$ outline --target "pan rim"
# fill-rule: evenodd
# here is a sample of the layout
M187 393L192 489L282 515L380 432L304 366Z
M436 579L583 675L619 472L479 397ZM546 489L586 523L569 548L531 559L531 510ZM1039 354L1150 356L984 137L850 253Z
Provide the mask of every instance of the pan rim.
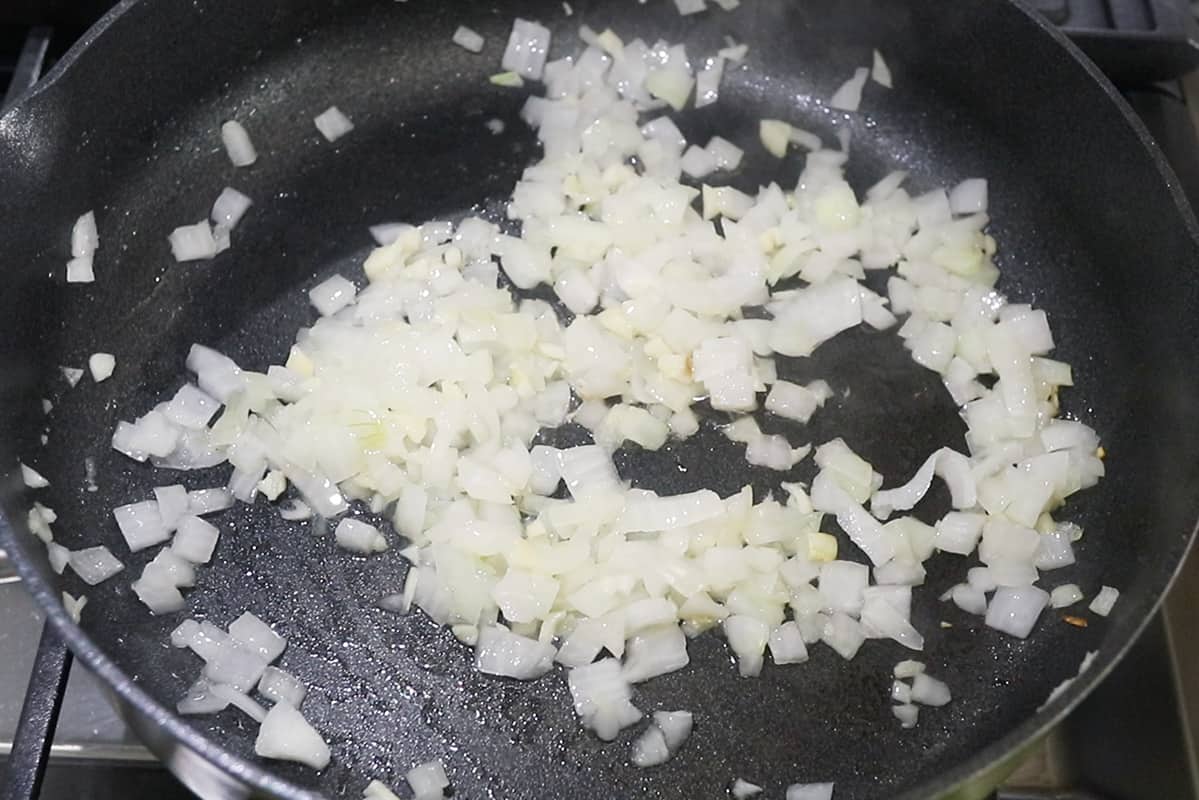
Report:
M46 612L46 619L84 665L108 685L116 695L190 751L253 790L285 798L317 798L321 795L276 775L268 765L237 756L184 721L181 716L140 687L92 639L86 631L69 617L59 598L59 593L25 555L13 521L0 509L0 542L8 545L16 569L28 591ZM1177 578L1195 542L1199 526L1197 519L1187 534L1186 541L1167 580L1117 647L1105 653L1097 667L1085 671L1059 696L999 738L924 785L898 795L896 800L923 800L945 796L985 776L1029 742L1038 739L1059 723L1112 671L1149 625ZM1172 167L1141 119L1107 77L1066 35L1032 9L1025 0L1007 0L1008 4L1026 17L1034 28L1051 37L1074 64L1086 74L1113 106L1138 140L1166 188L1195 252L1199 254L1199 222ZM67 52L44 78L19 97L0 116L0 130L16 115L30 110L39 96L51 90L72 72L98 38L145 0L119 0Z

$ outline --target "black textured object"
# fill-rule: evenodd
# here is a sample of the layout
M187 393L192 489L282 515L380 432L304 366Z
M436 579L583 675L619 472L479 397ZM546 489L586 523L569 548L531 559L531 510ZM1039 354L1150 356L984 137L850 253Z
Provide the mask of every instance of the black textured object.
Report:
M46 626L42 632L25 699L11 750L0 772L0 800L34 800L39 794L65 690L71 663L71 652L57 630L52 626Z
M1199 30L1188 0L1034 0L1034 6L1045 5L1052 7L1047 15L1115 82L1124 85L1179 78L1199 65ZM1058 6L1066 7L1065 17L1061 16Z
M1199 28L1188 0L1028 0L1031 6L1060 28L1090 57L1097 63L1108 77L1123 86L1169 80L1180 77L1199 66Z
M53 481L43 500L58 512L57 535L69 548L102 540L126 560L127 573L94 589L50 574L41 548L25 530L17 473L3 487L0 541L79 658L113 688L136 731L199 795L236 797L245 785L278 797L356 796L373 776L394 785L413 764L441 756L461 798L710 797L740 774L778 794L791 781L835 780L838 798L935 796L1001 762L1062 716L1114 663L1154 610L1191 539L1199 507L1199 371L1196 225L1164 160L1116 92L1049 27L1013 5L985 0L756 2L683 20L669 3L579 2L568 19L559 2L447 4L306 0L259 4L137 0L104 19L41 88L0 119L0 211L6 284L0 298L0 436L9 465L19 453ZM766 669L760 680L739 680L716 636L695 640L690 668L638 687L640 708L693 708L696 732L678 757L655 771L629 767L627 741L602 745L578 726L560 673L527 685L477 675L469 651L419 615L398 618L372 606L406 571L396 549L364 561L259 505L224 513L219 556L189 598L190 613L223 625L248 608L278 627L291 643L281 662L312 687L304 711L330 741L335 761L323 774L253 758L254 727L236 712L181 720L170 711L201 663L164 642L179 617L151 618L127 588L151 553L129 556L108 510L176 479L124 460L107 446L114 421L142 413L184 380L183 355L193 340L219 347L253 370L281 360L295 330L313 319L302 291L335 269L353 275L369 246L368 223L495 211L538 147L516 115L527 93L490 86L512 17L519 13L553 25L558 53L574 50L577 25L688 42L694 56L714 50L725 33L752 46L746 69L729 69L719 104L682 115L682 129L699 141L716 130L747 147L747 162L733 182L747 189L780 169L755 145L760 116L785 116L830 138L836 123L854 130L850 178L859 190L892 168L908 169L917 189L988 175L1005 292L1049 310L1062 356L1076 367L1065 409L1098 428L1110 453L1108 480L1069 506L1086 530L1078 566L1054 574L1092 594L1105 582L1124 591L1113 617L1079 631L1047 611L1030 641L1012 640L934 599L965 567L955 556L936 557L912 613L928 636L924 660L955 689L952 705L923 713L919 728L901 733L889 711L890 667L909 653L893 643L875 643L849 664L822 647L805 666ZM893 336L859 331L830 342L812 359L779 365L783 375L822 376L848 392L793 440L843 435L888 477L907 476L932 447L961 443L962 429L936 378L912 364ZM751 478L762 493L779 478L747 467L738 448L710 431L659 453L622 452L619 467L638 484L673 491L706 484L726 494ZM256 199L229 252L210 263L175 265L165 242L172 227L201 219L227 183ZM821 103L878 47L889 57L898 89L868 85L861 115L829 112ZM95 207L102 239L95 285L63 283L71 223ZM245 123L261 152L255 167L234 171L219 145L218 125L233 116ZM57 365L81 366L95 349L118 355L114 378L67 389ZM319 138L311 118L335 102L358 127L334 146ZM487 36L485 54L474 56L448 42L459 23ZM91 597L79 630L58 603L59 587ZM1097 664L1045 710L1038 708L1092 649ZM43 396L55 400L48 448L38 446ZM181 476L189 487L216 485L227 476L218 470ZM83 457L96 457L101 489L84 491ZM508 124L498 137L484 126L494 116ZM781 168L791 182L800 166L791 158Z

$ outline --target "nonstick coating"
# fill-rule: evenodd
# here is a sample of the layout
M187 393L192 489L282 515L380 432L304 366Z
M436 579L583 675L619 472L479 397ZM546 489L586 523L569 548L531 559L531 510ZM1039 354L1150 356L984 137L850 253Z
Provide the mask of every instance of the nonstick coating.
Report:
M0 120L0 244L7 284L0 296L0 431L5 447L51 477L42 500L60 514L55 535L70 548L103 541L126 561L125 574L96 588L47 575L43 552L25 532L16 476L7 482L0 532L58 627L129 705L248 781L277 793L356 796L371 777L396 785L409 767L434 757L444 759L458 798L717 797L737 775L765 785L773 797L792 781L836 781L838 798L933 795L1009 754L1080 697L1126 648L1160 598L1191 538L1199 463L1194 222L1159 154L1113 91L1058 38L1013 5L986 0L745 2L739 10L679 18L671 2L575 1L569 18L558 1L525 3L140 0L111 15L45 87ZM691 141L718 132L746 148L746 165L730 180L745 190L772 179L793 186L802 159L770 160L756 141L759 117L787 118L832 140L836 129L852 131L850 179L859 191L892 169L907 169L917 190L988 176L1004 291L1049 311L1062 358L1074 364L1076 387L1063 395L1065 410L1099 430L1109 453L1107 480L1070 504L1067 516L1085 527L1077 566L1050 575L1046 585L1077 581L1089 597L1106 583L1124 592L1115 614L1079 630L1047 611L1028 642L1005 637L937 598L968 566L957 556L936 556L912 613L927 637L922 660L953 688L950 706L925 710L915 731L900 732L887 698L892 665L911 654L892 642L870 642L851 663L818 646L809 662L742 681L716 635L694 640L691 667L637 687L640 709L693 709L696 731L676 759L652 771L629 766L631 731L605 745L579 727L561 673L527 684L477 675L470 651L419 614L395 617L373 603L399 587L406 569L397 548L369 559L350 556L310 525L286 523L265 503L224 512L217 558L188 597L189 614L224 625L248 608L290 640L281 664L311 687L303 710L333 746L334 763L322 773L253 758L254 726L236 711L181 721L165 712L199 672L200 660L165 643L183 614L152 618L127 588L152 553L127 554L108 509L147 496L155 484L219 485L224 471L166 475L124 459L107 446L115 421L137 417L184 380L183 356L192 341L218 347L252 370L281 362L295 331L315 318L303 291L336 270L360 282L370 223L498 214L517 176L539 151L517 114L529 91L490 86L512 18L519 14L553 26L555 55L573 52L579 24L645 38L685 39L694 60L715 51L726 34L751 46L745 66L728 69L719 104L679 117ZM807 429L786 429L795 444L843 436L893 483L907 478L931 448L962 445L963 426L935 376L911 363L894 334L854 331L826 345L811 359L780 363L786 378L827 378L839 394ZM707 486L728 495L750 479L761 497L781 476L747 468L740 449L710 429L656 453L621 451L617 466L636 485L672 492ZM174 265L165 238L173 227L202 219L225 184L256 200L228 252L209 263ZM71 222L95 207L102 239L95 285L67 287L62 278ZM868 84L860 115L830 111L822 102L878 47L895 71L894 91ZM253 168L234 171L220 147L218 128L229 117L245 122L261 152ZM56 366L82 366L93 350L117 354L114 378L68 389ZM310 119L335 102L357 127L334 146L319 137ZM90 598L80 634L55 601L59 585ZM1066 695L1038 713L1050 692L1097 649L1100 659ZM488 37L479 57L448 43L460 23ZM85 491L84 457L96 459L98 492ZM948 507L941 493L920 510L931 521ZM569 429L545 435L550 441L585 440ZM810 479L810 461L785 478ZM492 117L507 124L500 136L487 131ZM40 397L56 405L43 423Z

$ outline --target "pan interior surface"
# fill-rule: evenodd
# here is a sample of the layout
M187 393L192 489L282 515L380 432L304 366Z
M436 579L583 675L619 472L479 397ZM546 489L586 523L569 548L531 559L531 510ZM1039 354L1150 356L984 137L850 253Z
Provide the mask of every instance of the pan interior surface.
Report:
M836 130L851 131L849 178L859 192L893 169L906 169L916 191L987 176L1004 293L1048 310L1061 359L1073 364L1076 387L1064 396L1065 411L1099 430L1110 456L1105 482L1071 501L1067 517L1085 528L1077 565L1054 573L1043 585L1076 582L1091 596L1105 583L1124 592L1115 615L1079 630L1047 611L1029 641L1011 639L936 598L965 574L966 561L944 553L930 561L927 585L913 596L913 621L927 636L922 660L954 690L950 706L925 711L916 730L900 731L888 702L892 665L912 654L893 642L871 641L851 663L818 646L809 662L742 680L715 634L691 642L691 667L638 686L639 708L695 711L695 732L677 757L653 771L629 766L630 729L616 743L602 744L578 725L561 671L526 684L476 674L471 651L419 613L399 617L374 606L400 586L407 567L396 547L370 560L349 556L312 525L285 522L263 502L223 513L219 553L189 596L189 615L224 625L249 609L290 641L280 664L310 686L303 712L328 739L335 759L326 771L262 762L297 791L355 797L372 777L396 786L409 767L443 758L458 798L712 797L740 775L778 795L791 782L836 781L838 798L930 795L1017 745L1054 687L1075 675L1087 652L1116 656L1157 602L1190 540L1197 503L1187 490L1199 466L1194 239L1189 222L1151 154L1097 81L1017 8L980 0L907 4L853 0L745 3L739 10L680 18L671 3L575 2L569 18L559 3L286 2L255 4L140 0L118 17L55 83L0 120L0 176L9 287L0 297L3 442L52 480L42 500L59 514L55 536L71 549L104 542L127 563L125 574L91 590L72 577L41 580L91 598L81 623L88 637L148 695L170 708L200 671L199 659L166 643L182 616L151 617L127 587L153 552L128 555L109 509L148 497L154 485L223 486L224 470L161 474L110 449L114 423L140 415L187 379L182 360L193 341L215 347L251 370L282 362L297 330L315 320L305 290L335 271L360 282L372 223L485 216L500 219L510 188L540 150L518 113L529 92L490 85L514 15L541 20L556 33L552 56L577 52L579 24L633 38L685 41L694 62L716 51L727 34L751 47L745 66L728 70L718 104L678 116L690 142L718 133L746 149L746 163L729 181L747 192L773 179L790 189L803 166L800 155L776 162L756 143L759 118L784 118L834 141ZM894 333L844 333L808 359L779 362L782 378L828 380L839 395L806 429L787 429L794 445L842 436L893 484L907 479L928 453L943 444L962 449L964 428L937 377L912 363ZM670 493L708 487L726 496L751 481L759 498L777 489L781 476L749 466L711 418L699 435L654 453L625 448L616 463L633 485ZM202 219L226 184L255 199L228 252L213 261L176 265L165 242L170 229ZM95 285L67 286L61 281L71 222L95 207L102 239ZM831 111L823 102L877 48L887 55L897 88L868 85L860 114ZM184 723L251 763L256 726L229 710ZM220 145L219 125L232 117L245 123L260 151L257 165L234 171ZM110 381L66 387L58 365L82 366L93 351L114 352L119 367ZM311 119L334 103L353 119L356 130L333 145L320 138ZM449 43L459 23L488 38L478 57ZM11 485L3 498L7 519L21 528L23 501ZM40 397L53 400L48 446L40 449ZM947 495L923 503L918 515L930 523L948 509ZM17 530L17 553L42 563L43 551ZM577 429L545 433L546 442L580 442ZM95 458L97 491L86 490L84 458ZM811 480L810 460L783 479Z

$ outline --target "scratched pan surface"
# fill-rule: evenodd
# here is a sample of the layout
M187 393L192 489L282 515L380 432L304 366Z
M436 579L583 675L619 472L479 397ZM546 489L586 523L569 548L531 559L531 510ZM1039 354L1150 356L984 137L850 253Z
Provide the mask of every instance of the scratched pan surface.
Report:
M727 35L751 45L745 65L727 70L719 104L680 115L680 125L694 142L718 132L746 148L746 164L729 181L746 190L772 178L792 186L802 164L766 158L755 137L759 117L787 118L832 140L836 130L852 131L850 178L859 191L892 169L909 169L916 190L989 176L1004 291L1049 310L1062 357L1075 365L1076 387L1065 394L1065 410L1099 429L1110 453L1108 480L1071 503L1067 516L1085 526L1078 566L1053 574L1047 584L1077 581L1090 596L1105 582L1125 593L1113 616L1078 630L1046 612L1028 642L1004 637L936 599L968 566L960 557L937 556L912 611L928 640L922 659L953 688L953 704L924 712L915 731L900 732L886 701L892 664L911 654L890 642L870 642L852 663L816 646L808 663L741 680L717 636L696 639L689 668L637 687L639 708L694 710L696 732L668 765L643 772L627 762L635 728L607 746L579 728L560 672L527 685L475 674L470 652L419 614L399 618L373 607L406 573L397 548L369 560L350 556L304 524L285 523L264 503L224 512L218 557L188 598L189 614L224 625L247 608L271 622L291 643L281 663L311 687L304 711L330 742L335 760L323 773L254 759L254 727L235 711L181 720L168 711L199 670L199 660L164 643L181 616L151 618L119 578L94 589L47 574L43 553L24 530L15 479L6 485L1 533L54 621L86 663L97 669L161 754L176 743L265 794L355 796L371 777L393 784L415 763L442 757L460 798L717 797L736 775L764 784L775 797L792 781L836 781L838 798L934 795L1003 758L1077 700L1121 654L1157 603L1191 538L1199 463L1194 224L1159 156L1110 90L1059 41L1014 5L980 0L766 2L680 19L669 2L576 1L569 19L559 3L288 1L273 3L139 0L106 19L53 81L0 120L0 251L6 278L0 294L0 428L8 458L20 454L52 479L44 501L58 512L57 536L70 547L105 541L135 576L150 554L127 555L108 510L179 478L191 488L223 483L221 470L166 476L121 458L106 445L115 421L142 413L184 380L183 355L194 340L218 347L252 370L281 362L296 330L314 320L303 291L335 270L360 280L369 223L495 214L538 147L517 114L528 92L490 86L512 16L540 19L555 31L554 56L576 51L578 25L686 43L693 58L711 54ZM911 363L893 335L853 330L806 359L780 363L785 378L829 380L838 396L807 428L782 428L796 445L842 435L891 481L906 477L935 446L962 446L963 426L935 377ZM810 479L810 462L783 476L746 467L741 449L713 431L713 416L699 435L651 454L627 449L616 456L620 472L636 485L670 493L708 487L727 495L751 481L760 497L784 479ZM227 252L210 263L174 265L164 239L171 228L204 217L213 197L229 183L257 201ZM70 223L95 207L103 239L95 285L67 287L62 280ZM822 103L877 47L887 54L897 89L868 85L860 115L829 111ZM218 126L232 116L245 121L260 150L258 164L235 172L219 147ZM108 382L67 388L56 365L82 365L96 349L117 354L117 372ZM319 139L310 118L334 102L354 119L356 130L334 146ZM81 630L67 621L56 599L59 586L90 597ZM458 23L488 37L480 57L448 44ZM1097 665L1045 710L1047 695L1097 649ZM96 459L98 492L85 492L83 460ZM578 429L544 433L546 442L582 443ZM920 509L930 522L948 507L940 493ZM40 419L40 397L56 403L48 420ZM498 136L485 126L494 117L507 125Z

